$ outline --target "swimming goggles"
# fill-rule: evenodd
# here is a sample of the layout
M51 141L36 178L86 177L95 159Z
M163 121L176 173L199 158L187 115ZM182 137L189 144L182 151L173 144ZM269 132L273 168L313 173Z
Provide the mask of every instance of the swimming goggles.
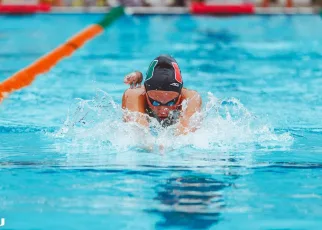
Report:
M168 101L168 102L164 104L156 100L151 99L149 96L147 96L149 104L151 104L153 106L175 106L177 103L179 99L180 95L177 96L177 97L170 101Z

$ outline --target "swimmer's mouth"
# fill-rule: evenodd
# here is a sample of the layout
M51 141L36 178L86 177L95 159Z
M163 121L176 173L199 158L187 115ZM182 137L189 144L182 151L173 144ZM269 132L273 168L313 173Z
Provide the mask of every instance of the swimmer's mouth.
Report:
M176 123L176 120L174 119L172 119L168 117L159 117L158 120L160 123L162 127L167 127L172 125Z
M169 124L173 124L177 121L179 114L178 112L174 111L170 114L167 115L169 116L157 116L158 121L169 125Z

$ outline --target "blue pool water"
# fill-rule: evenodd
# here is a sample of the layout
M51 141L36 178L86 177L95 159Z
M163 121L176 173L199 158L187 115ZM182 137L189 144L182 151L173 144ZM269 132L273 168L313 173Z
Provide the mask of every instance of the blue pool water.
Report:
M322 20L317 16L232 17L228 18L184 16L126 16L115 22L108 30L47 73L39 77L31 86L10 95L0 106L0 219L5 217L5 229L253 229L320 229L322 222L322 77L322 25ZM173 55L181 67L185 86L199 91L203 100L203 123L196 133L183 137L174 137L169 130L159 130L159 135L147 140L134 125L122 123L121 95L127 87L122 81L125 74L134 70L145 72L151 60L163 52ZM23 17L0 17L0 82L52 49L86 26L101 19L102 15L39 15ZM142 145L148 142L156 147L151 152L145 151ZM164 151L157 147L164 144Z

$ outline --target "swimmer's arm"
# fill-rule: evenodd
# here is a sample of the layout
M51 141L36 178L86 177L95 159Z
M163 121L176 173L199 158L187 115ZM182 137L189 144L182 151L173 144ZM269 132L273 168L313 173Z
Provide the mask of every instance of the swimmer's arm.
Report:
M150 133L143 132L142 127L149 128L149 123L147 118L147 114L145 114L145 106L141 106L146 104L145 95L145 90L143 86L138 88L131 88L125 91L122 98L123 118L123 122L136 122L138 125L136 132L140 139L145 140L145 141L140 142L139 147L144 150L148 152L153 152L153 143L149 142L154 139L150 137Z
M196 112L200 112L201 111L202 101L201 97L198 92L191 90L183 89L182 94L183 99L186 100L186 109L183 108L183 111L179 120L179 123L177 129L177 135L185 135L189 133L189 132L193 132L196 131L197 127L195 126L191 126L190 121L191 123L191 118Z
M123 120L126 122L136 122L141 125L146 127L150 126L147 119L147 115L145 114L146 108L145 90L143 86L138 88L131 88L126 90L123 95L122 100L122 107L124 111L123 114Z

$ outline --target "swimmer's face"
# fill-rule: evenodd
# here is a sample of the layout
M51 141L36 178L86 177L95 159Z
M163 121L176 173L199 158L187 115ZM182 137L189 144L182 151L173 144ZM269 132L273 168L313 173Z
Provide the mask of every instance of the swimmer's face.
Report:
M147 92L147 102L150 108L160 119L164 119L168 117L170 111L177 110L179 106L180 100L180 95L178 92L170 91L155 90L151 90Z

